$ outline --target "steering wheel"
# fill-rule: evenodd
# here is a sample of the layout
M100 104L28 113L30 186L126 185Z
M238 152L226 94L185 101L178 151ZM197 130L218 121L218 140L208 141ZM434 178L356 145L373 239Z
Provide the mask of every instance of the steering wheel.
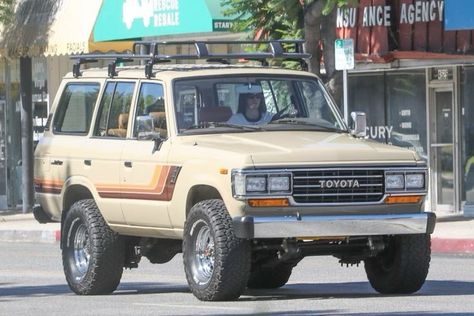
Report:
M284 111L288 109L287 108L288 107L283 108L273 115L273 116L270 122L278 120L278 119L287 118L289 117L289 113L283 114Z

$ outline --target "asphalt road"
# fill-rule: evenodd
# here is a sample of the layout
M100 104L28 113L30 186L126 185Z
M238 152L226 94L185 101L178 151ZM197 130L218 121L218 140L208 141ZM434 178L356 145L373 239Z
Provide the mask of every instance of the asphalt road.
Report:
M474 256L434 256L427 282L419 292L413 295L383 296L373 291L367 281L363 267L340 267L336 259L331 257L316 257L306 258L296 267L288 284L281 289L268 291L248 291L236 302L202 302L196 299L188 289L184 275L181 256L175 257L171 262L161 265L151 265L145 258L138 269L125 271L119 288L114 294L105 296L78 296L70 292L63 275L59 249L57 244L0 243L0 315L202 315L221 315L225 314L244 315L381 315L474 315Z

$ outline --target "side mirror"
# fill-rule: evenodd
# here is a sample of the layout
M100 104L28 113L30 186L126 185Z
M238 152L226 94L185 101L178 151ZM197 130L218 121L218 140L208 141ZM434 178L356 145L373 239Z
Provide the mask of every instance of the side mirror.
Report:
M159 134L154 134L156 135L153 135L152 139L154 142L154 146L152 152L153 155L155 152L160 150L162 144L166 139L161 138Z
M363 112L351 112L351 117L354 122L354 128L351 132L351 134L357 137L364 138L366 137L366 124L367 126L366 119L366 114Z

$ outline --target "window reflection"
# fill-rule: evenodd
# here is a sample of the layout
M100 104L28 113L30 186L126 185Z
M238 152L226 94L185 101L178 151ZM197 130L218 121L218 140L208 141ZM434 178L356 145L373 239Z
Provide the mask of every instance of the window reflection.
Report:
M425 90L426 76L424 70L416 71L404 71L369 74L354 74L349 77L349 111L362 111L367 113L367 134L371 139L417 151L423 158L427 159L426 113L426 94Z

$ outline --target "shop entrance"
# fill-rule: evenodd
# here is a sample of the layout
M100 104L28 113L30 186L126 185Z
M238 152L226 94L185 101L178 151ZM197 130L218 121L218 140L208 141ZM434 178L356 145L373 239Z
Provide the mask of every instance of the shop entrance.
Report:
M430 157L431 181L430 185L432 210L439 212L452 212L459 211L459 186L457 183L457 144L456 139L457 135L456 130L457 123L456 116L456 104L453 89L453 85L433 87L430 90L429 114L430 150Z

